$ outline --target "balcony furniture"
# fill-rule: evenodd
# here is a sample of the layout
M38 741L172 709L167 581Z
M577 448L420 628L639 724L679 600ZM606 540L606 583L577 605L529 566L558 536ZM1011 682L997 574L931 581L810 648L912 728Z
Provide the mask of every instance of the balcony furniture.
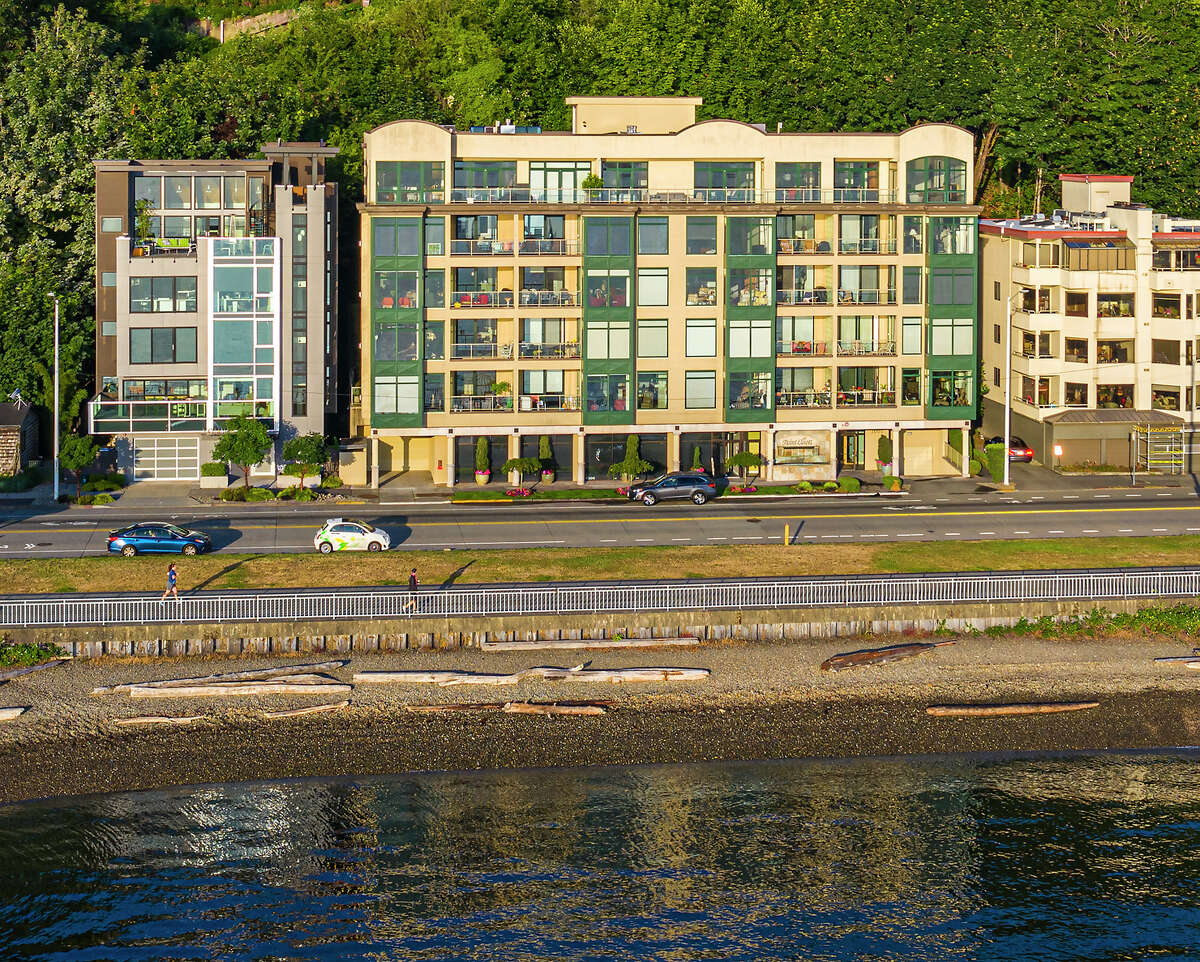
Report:
M393 308L395 303L393 297L388 296L381 299L381 307L385 309Z

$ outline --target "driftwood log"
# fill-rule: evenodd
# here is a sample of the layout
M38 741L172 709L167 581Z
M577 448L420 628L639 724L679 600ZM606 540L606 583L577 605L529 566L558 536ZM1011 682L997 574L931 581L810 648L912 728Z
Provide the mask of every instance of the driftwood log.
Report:
M120 726L129 726L161 724L179 726L187 725L202 718L201 714L191 716L140 716L114 719L113 724Z
M376 671L356 672L352 678L355 683L433 684L442 687L465 685L515 685L528 678L535 678L547 681L566 681L596 683L614 683L672 681L697 681L709 678L711 673L709 669L658 667L612 669L592 669L581 666L570 668L539 666L508 674L478 673L459 671Z
M612 705L612 701L569 702L568 701L551 703L507 702L482 702L417 705L405 704L405 709L410 712L419 713L440 713L496 710L511 713L569 715L591 715L604 714L606 708Z
M926 714L937 716L982 717L1070 712L1096 708L1100 702L1091 701L1087 702L1068 702L992 705L943 705L926 707Z
M264 712L264 717L272 719L295 717L341 709L349 706L349 700L344 700L339 702L280 711L272 711Z
M313 664L293 665L280 667L231 672L206 676L104 686L93 688L91 694L96 695L128 692L135 684L141 687L176 687L238 681L261 680L304 672L313 673L333 670L347 664L346 659Z
M1200 654L1191 654L1193 655L1175 656L1154 657L1154 662L1200 662Z
M27 711L29 707L8 707L0 708L0 721L10 721L19 717Z
M30 666L0 672L0 682L44 669L54 667L70 660L66 658L60 658Z
M491 642L487 641L481 642L481 651L521 651L642 648L671 646L675 647L696 646L700 644L699 637L672 637L666 638L591 639L539 641Z
M261 682L232 682L201 685L158 687L135 685L130 688L129 693L132 698L209 697L233 697L284 694L348 694L353 690L351 685L339 683L289 683L285 680L269 680Z
M938 647L956 644L952 640L932 643L912 643L834 655L820 665L820 670L838 671L861 666L887 663L913 657Z

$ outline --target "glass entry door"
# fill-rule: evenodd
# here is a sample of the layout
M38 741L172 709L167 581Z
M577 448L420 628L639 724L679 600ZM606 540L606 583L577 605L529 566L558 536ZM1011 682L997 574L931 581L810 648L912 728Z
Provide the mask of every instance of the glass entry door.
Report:
M839 469L863 469L865 465L865 431L841 431L839 435Z

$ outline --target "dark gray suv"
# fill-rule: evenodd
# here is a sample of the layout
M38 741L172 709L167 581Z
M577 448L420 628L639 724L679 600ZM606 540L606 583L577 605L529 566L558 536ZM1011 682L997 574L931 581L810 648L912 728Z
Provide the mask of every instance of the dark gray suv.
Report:
M628 498L652 506L661 500L676 499L689 499L698 505L702 505L717 494L715 480L699 472L673 472L650 481L632 485L629 489Z

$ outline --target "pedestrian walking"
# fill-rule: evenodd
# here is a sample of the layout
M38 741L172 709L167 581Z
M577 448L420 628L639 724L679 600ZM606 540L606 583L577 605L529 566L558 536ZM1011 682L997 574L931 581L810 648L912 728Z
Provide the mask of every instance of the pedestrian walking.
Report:
M168 568L167 574L166 587L160 601L165 601L168 595L172 595L179 601L179 597L177 587L177 578L176 563L171 563Z
M416 567L411 569L408 581L409 591L410 597L404 608L415 608L417 592L419 587L419 580Z

